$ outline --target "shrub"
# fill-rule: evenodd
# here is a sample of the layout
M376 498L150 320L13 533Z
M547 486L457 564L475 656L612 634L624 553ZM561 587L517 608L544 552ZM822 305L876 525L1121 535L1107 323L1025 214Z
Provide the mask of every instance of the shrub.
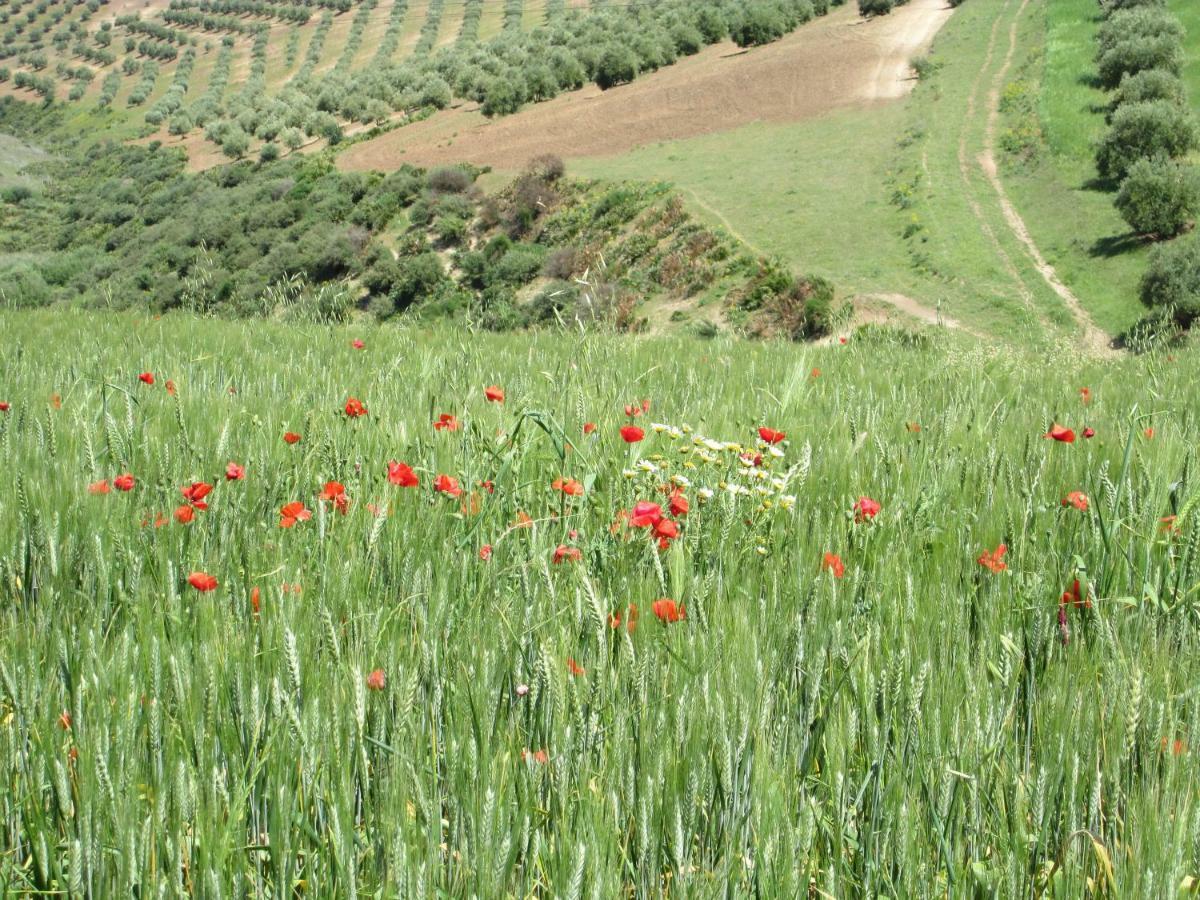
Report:
M1121 43L1135 38L1169 36L1181 43L1184 36L1184 30L1178 19L1165 8L1157 7L1140 7L1116 11L1102 26L1097 33L1097 58Z
M515 285L525 284L533 280L541 272L546 252L544 248L538 245L526 244L516 244L498 260L492 268L489 276L492 283Z
M272 162L276 160L280 157L280 149L278 145L273 143L265 143L260 150L260 160L263 162Z
M1197 131L1195 121L1189 110L1162 100L1125 105L1115 112L1109 131L1102 140L1097 151L1097 165L1102 176L1122 180L1137 160L1160 157L1176 159L1184 156L1197 147Z
M1200 315L1200 238L1192 236L1186 239L1159 246L1151 253L1148 268L1141 282L1141 299L1147 306L1169 310L1180 324L1186 327Z
M1143 7L1165 7L1167 0L1101 0L1101 4L1106 14L1110 16L1114 14L1119 10Z
M859 10L860 14L864 16L872 16L885 15L891 12L895 4L893 0L858 0Z
M1107 89L1116 89L1125 76L1148 70L1157 69L1180 75L1185 61L1179 39L1171 35L1162 35L1157 37L1134 37L1123 39L1101 55L1098 65L1098 74L1102 85Z
M250 142L249 136L239 128L234 127L229 129L222 138L221 143L222 152L232 159L239 159L245 156L249 148Z
M469 190L473 183L473 179L464 169L456 167L443 167L432 170L428 176L429 188L436 193L453 194L464 193Z
M488 117L511 114L520 108L522 101L521 95L507 78L498 77L490 80L485 89L484 98L481 109L484 115Z
M415 256L399 259L396 271L396 280L393 284L389 294L396 310L403 311L422 298L433 295L442 283L448 280L439 257L434 252L424 252Z
M17 263L0 270L0 304L21 308L41 306L50 302L51 296L50 288L38 270L26 263Z
M578 253L571 247L561 247L552 251L546 258L542 272L546 277L557 280L564 281L572 277L575 271Z
M1200 205L1200 178L1193 166L1165 160L1140 160L1131 166L1115 201L1118 211L1133 230L1139 234L1163 238L1172 237L1181 232L1192 220Z
M1186 103L1186 90L1180 78L1172 73L1157 69L1149 69L1124 77L1113 97L1114 109L1126 104L1150 102L1162 100L1181 106Z
M565 173L565 164L561 157L554 154L548 153L537 156L529 161L526 172L548 183L557 182Z
M623 83L631 82L637 77L639 69L637 56L627 46L614 44L605 49L598 60L594 80L601 89L606 90Z
M466 236L468 222L460 216L449 214L439 216L434 224L434 230L439 240L445 244L460 244Z
M730 37L740 47L759 46L778 40L787 32L787 25L781 12L777 7L765 4L755 4L747 9L730 30Z

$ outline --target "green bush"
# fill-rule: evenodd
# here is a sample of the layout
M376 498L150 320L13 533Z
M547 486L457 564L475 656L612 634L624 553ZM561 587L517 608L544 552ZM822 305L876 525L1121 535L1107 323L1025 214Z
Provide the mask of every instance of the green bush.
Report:
M604 50L598 61L594 78L596 84L602 89L606 90L620 84L633 81L638 76L639 68L637 56L627 46L613 44Z
M51 299L51 291L41 273L32 265L25 263L14 263L0 270L0 305L24 308L47 305Z
M1124 77L1120 85L1113 96L1113 105L1114 109L1127 104L1150 102L1161 100L1180 106L1184 105L1187 99L1186 90L1181 79L1172 73L1157 69L1149 69Z
M1110 128L1097 149L1097 165L1101 175L1107 178L1119 180L1124 178L1134 163L1141 159L1165 158L1176 159L1183 157L1196 148L1198 140L1196 122L1190 111L1164 100L1122 106L1114 114Z
M497 260L491 269L489 277L491 283L499 283L513 285L527 284L539 275L545 260L546 251L544 247L531 244L515 244L504 255Z
M885 15L891 12L895 4L894 0L858 0L859 11L862 16L872 16Z
M1116 11L1100 28L1097 35L1097 59L1121 43L1138 38L1155 38L1165 36L1173 38L1177 43L1181 43L1185 33L1180 21L1164 7L1144 6Z
M1151 253L1147 271L1143 277L1141 285L1141 299L1147 306L1169 310L1181 325L1188 326L1200 315L1200 239L1196 235L1158 247Z
M1101 0L1101 5L1106 15L1110 16L1121 10L1145 7L1166 7L1166 0Z
M787 33L787 25L779 8L772 5L760 3L749 7L733 25L730 31L730 37L740 47L760 46L777 40Z
M1118 87L1124 77L1143 71L1157 69L1180 75L1184 64L1184 56L1179 39L1170 34L1156 37L1129 37L1121 40L1100 56L1098 64L1098 76L1103 87L1110 90Z
M1124 219L1136 233L1161 239L1175 236L1191 223L1200 207L1200 177L1192 165L1165 160L1140 160L1131 166L1115 201L1116 207Z

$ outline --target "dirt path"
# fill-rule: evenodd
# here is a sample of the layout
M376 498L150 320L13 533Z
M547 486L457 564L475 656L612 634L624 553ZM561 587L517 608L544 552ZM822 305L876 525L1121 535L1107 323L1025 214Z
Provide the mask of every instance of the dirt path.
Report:
M913 0L890 15L863 21L851 2L772 44L745 52L725 42L619 88L601 92L594 84L494 121L486 120L474 105L448 110L350 148L338 156L338 166L348 170L393 169L404 163L433 165L464 161L510 171L523 167L531 157L551 151L565 157L614 155L657 142L726 131L755 122L794 122L816 117L838 108L887 102L908 93L913 85L908 62L926 47L954 11L942 0Z
M896 293L874 293L861 295L853 299L857 308L860 303L869 303L873 301L884 303L898 311L925 324L944 327L952 330L961 331L980 339L987 339L987 335L955 319L943 314L938 310L929 308L911 297ZM871 318L868 312L861 317L868 322Z
M1007 51L1002 65L993 80L988 99L988 115L983 148L976 161L994 191L1006 224L1021 245L1040 276L1068 308L1082 332L1089 348L1098 353L1112 352L1112 338L1097 326L1074 293L1062 282L1053 266L1048 263L1033 239L1024 221L1011 202L1001 180L995 154L995 145L1002 90L1017 48L1017 36L1019 23L1029 4L1029 0L1022 0L1009 29Z
M1033 295L1010 256L1001 243L974 194L972 183L972 170L968 145L970 129L976 118L979 102L979 96L987 73L993 64L1002 16L1013 0L1006 0L993 23L984 60L972 86L959 136L958 151L958 165L964 196L977 222L1006 274L1010 279L1026 309L1039 321L1043 328L1050 327L1036 307Z

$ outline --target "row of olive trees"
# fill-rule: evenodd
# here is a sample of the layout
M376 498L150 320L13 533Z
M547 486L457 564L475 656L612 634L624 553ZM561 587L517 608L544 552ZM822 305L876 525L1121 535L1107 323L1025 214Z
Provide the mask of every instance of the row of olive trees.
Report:
M341 122L384 123L396 112L415 114L421 110L446 108L455 96L478 103L487 116L503 115L592 81L607 90L722 40L731 39L743 47L774 41L842 0L664 0L632 3L623 7L597 5L590 13L560 10L543 26L533 30L509 29L490 41L463 40L435 52L431 49L442 19L443 0L431 0L414 55L399 64L391 61L403 24L394 11L371 66L353 71L348 47L336 68L315 75L332 18L326 13L312 37L304 63L288 84L274 96L235 97L196 121L233 156L244 146L243 135L268 140L290 128L335 142L341 138ZM355 35L366 21L366 13L352 25L349 44L357 47ZM233 139L230 148L220 138Z
M1105 20L1098 32L1096 58L1098 82L1112 95L1108 130L1096 148L1096 164L1101 177L1116 188L1115 205L1133 233L1161 244L1152 253L1141 291L1144 304L1169 311L1185 326L1200 313L1200 246L1194 239L1171 241L1192 226L1200 209L1200 173L1186 158L1200 146L1200 132L1181 77L1185 63L1183 26L1161 0L1102 0Z
M909 0L858 0L859 13L866 17L885 15L893 11L896 7L906 4ZM949 6L954 7L960 6L965 0L949 0Z

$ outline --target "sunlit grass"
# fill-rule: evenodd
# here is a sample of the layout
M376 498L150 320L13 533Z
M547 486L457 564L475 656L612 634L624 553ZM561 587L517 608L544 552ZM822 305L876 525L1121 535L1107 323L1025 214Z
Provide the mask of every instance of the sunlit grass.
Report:
M0 887L85 895L532 896L1083 896L1109 882L1115 896L1167 896L1196 871L1194 753L1200 733L1197 704L1195 414L1200 365L1192 351L1101 365L1081 361L1066 348L1042 358L868 331L830 348L551 334L521 337L53 313L0 315L0 466L0 770L4 778ZM618 516L640 499L666 505L671 481L691 503L666 551ZM189 525L173 519L193 481L216 485ZM642 443L621 440L627 407L646 401ZM345 516L317 496L329 480L342 483L351 502ZM666 596L686 607L683 621L660 622L651 605ZM410 463L420 487L389 484L388 460ZM280 529L280 507L300 500L313 518ZM758 440L762 425L787 433L777 459ZM975 560L1004 543L1006 571L992 573ZM881 504L877 517L857 522L852 508L863 495ZM1070 445L1042 437L1055 421L1078 432ZM201 594L187 582L193 571L215 576L218 588ZM1091 608L1059 604L1076 578ZM433 491L439 473L459 480L461 498ZM580 549L580 562L551 562L559 545ZM551 487L562 476L582 484L581 497ZM827 552L842 558L842 578L822 568ZM367 405L366 417L345 416L349 396ZM1087 510L1062 502L1072 490L1089 495ZM137 485L124 494L110 480L128 471ZM226 481L229 461L245 466L244 480ZM488 385L505 389L503 405L485 400ZM434 431L444 412L463 428Z

